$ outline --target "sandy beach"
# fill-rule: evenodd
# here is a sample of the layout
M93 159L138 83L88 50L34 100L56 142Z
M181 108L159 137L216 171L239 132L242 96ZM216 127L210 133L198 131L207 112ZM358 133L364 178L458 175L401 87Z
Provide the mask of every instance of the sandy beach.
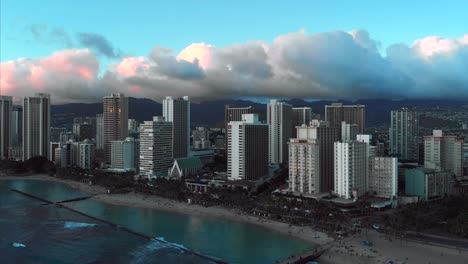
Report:
M202 217L210 217L230 221L235 221L253 225L286 235L298 238L310 243L324 245L334 240L323 232L319 232L309 227L291 226L287 224L256 217L220 207L207 207L186 204L156 196L137 193L117 194L107 194L105 188L98 186L91 186L84 183L60 179L44 175L35 175L23 177L7 176L0 177L0 179L23 179L59 182L93 195L92 200L110 204L159 210ZM318 262L327 264L336 263L340 264L357 263L387 263L391 260L395 263L427 264L432 263L465 263L468 259L468 251L425 244L404 240L389 239L376 231L371 230L335 242L333 246L319 258ZM364 246L359 243L366 240L372 242L374 246Z

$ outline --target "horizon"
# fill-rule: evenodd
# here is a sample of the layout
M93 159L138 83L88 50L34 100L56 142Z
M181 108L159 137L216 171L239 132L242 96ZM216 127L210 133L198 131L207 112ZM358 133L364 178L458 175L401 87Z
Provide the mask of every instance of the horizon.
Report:
M114 12L106 12L105 2L92 3L84 1L70 7L55 1L42 1L37 3L6 0L1 3L0 93L17 97L27 96L37 91L53 94L57 103L96 102L106 94L121 92L131 97L159 100L167 95L176 96L188 95L196 101L203 101L232 98L296 98L351 100L387 98L392 99L454 99L468 95L468 34L462 10L468 9L468 2L457 1L429 6L420 1L406 3L398 1L381 5L366 0L355 3L315 2L300 1L295 5L239 2L234 4L212 3L208 5L185 4L186 8L179 8L180 3L162 3L142 2L138 5L128 2L114 6ZM161 15L153 15L154 10L163 11ZM143 20L152 15L151 23ZM46 10L54 15L44 16ZM338 3L342 8L334 8Z

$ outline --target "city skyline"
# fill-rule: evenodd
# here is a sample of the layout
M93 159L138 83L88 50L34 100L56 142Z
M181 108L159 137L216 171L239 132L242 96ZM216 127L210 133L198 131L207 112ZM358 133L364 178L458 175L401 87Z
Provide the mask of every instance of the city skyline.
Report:
M398 23L391 23L388 18L371 15L382 11L382 7L365 1L354 4L340 3L341 8L334 8L337 3L298 3L295 7L265 6L259 3L251 4L251 8L242 8L246 3L232 5L214 4L207 7L197 6L184 10L179 23L166 15L155 18L155 22L143 27L143 34L137 35L141 20L133 14L123 15L120 8L113 14L107 14L99 21L97 15L103 7L100 2L89 15L89 21L83 21L81 16L85 11L86 3L76 5L69 16L44 16L31 12L46 8L57 14L71 12L69 8L55 2L28 3L28 11L20 10L21 3L2 1L1 36L1 94L22 97L37 91L54 94L54 103L83 102L97 102L105 95L118 92L134 97L161 100L166 96L180 97L186 94L196 101L233 97L238 98L278 97L283 98L349 99L366 98L457 98L462 95L468 95L468 80L464 74L467 70L468 31L463 27L462 10L466 10L466 3L460 1L442 5L427 6L417 1L405 4L397 2L384 7ZM147 14L151 10L174 10L176 4L144 4L134 8L128 3L122 3L121 9ZM315 16L305 12L308 8L330 16ZM209 15L223 23L211 23L212 28L207 27ZM188 10L198 15L194 21L189 21ZM441 20L436 18L448 13L454 14ZM257 17L255 12L261 10L266 14ZM248 23L258 25L249 28Z

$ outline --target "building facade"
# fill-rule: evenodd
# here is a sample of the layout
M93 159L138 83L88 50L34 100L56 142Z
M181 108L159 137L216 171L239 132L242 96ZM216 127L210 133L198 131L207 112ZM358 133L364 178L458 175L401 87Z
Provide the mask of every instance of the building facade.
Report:
M0 96L0 159L6 159L10 158L10 156L13 140L12 134L12 130L13 106L12 96Z
M94 139L96 134L95 127L93 124L85 123L75 123L73 126L73 132L77 141L83 141L86 139L90 139L88 140Z
M227 134L228 140L227 171L228 179L235 180L239 180L243 179L248 180L255 180L268 174L268 169L269 165L268 158L268 125L259 122L258 115L256 114L244 114L241 118L245 121L229 121Z
M173 130L172 143L173 157L178 158L187 157L189 152L190 146L190 101L188 95L181 98L175 98L168 96L163 101L163 116L167 122L172 122Z
M405 170L405 189L406 195L411 195L418 196L422 200L429 200L441 198L445 197L449 193L450 185L450 172L444 171L438 171L433 169L423 168L416 168L416 169Z
M288 143L290 138L292 138L293 113L291 105L281 102L277 100L271 100L267 107L267 121L269 128L269 133L268 137L269 141L268 145L269 147L269 163L276 164L288 162L289 158L288 151Z
M406 108L404 108L395 111L391 111L391 120L389 132L389 142L390 154L397 156L402 160L419 160L419 118L417 112Z
M292 134L292 138L296 138L297 134L296 126L300 126L305 125L307 126L312 120L312 111L310 107L294 107L293 109L292 107L293 115L293 121Z
M335 193L340 197L348 199L356 199L367 192L368 164L368 144L364 142L354 141L350 141L346 142L334 142L335 152L335 173L334 171L335 179Z
M21 106L13 106L13 113L11 127L12 125L12 158L16 160L21 160L22 158L23 126L23 110Z
M366 126L366 110L365 105L344 105L341 103L334 103L331 105L325 105L325 120L329 122L329 127L341 127L341 122L344 121L348 124L356 124L358 127L358 133L363 133Z
M79 144L79 162L78 166L83 169L92 169L93 167L94 162L95 158L95 145L88 139L85 140Z
M320 153L319 157L320 163L320 185L319 192L328 192L334 190L334 143L340 140L340 135L338 127L329 127L328 122L313 120L310 126L305 126L297 127L297 139L305 140L310 139L314 139L320 145L319 149Z
M103 98L103 140L105 159L107 163L111 163L111 151L112 141L124 140L128 134L128 98L124 94L120 93L116 93L110 95Z
M168 122L162 117L154 117L152 121L146 121L140 125L140 175L142 176L151 178L163 174L167 174L168 170L172 165L174 159L172 150L173 134L172 122Z
M97 114L96 117L96 148L99 149L104 149L104 139L103 141L104 133L104 127L103 114Z
M396 197L398 192L398 159L390 157L374 157L370 156L370 168L368 182L368 191L382 197L389 198Z
M112 141L111 167L111 168L115 170L132 171L138 171L139 167L139 140L136 140L132 137L128 137L122 141Z
M424 165L426 168L430 168L447 171L453 174L459 178L463 176L463 141L457 139L457 136L443 135L442 130L434 130L433 135L429 136L424 136Z
M50 131L51 113L50 111L51 99L49 94L37 93L35 96L25 97L23 101L23 161L27 160L33 157L38 156L49 157L50 137Z
M290 140L289 145L289 188L293 193L304 194L312 194L320 192L320 146L317 139L301 139L295 138Z

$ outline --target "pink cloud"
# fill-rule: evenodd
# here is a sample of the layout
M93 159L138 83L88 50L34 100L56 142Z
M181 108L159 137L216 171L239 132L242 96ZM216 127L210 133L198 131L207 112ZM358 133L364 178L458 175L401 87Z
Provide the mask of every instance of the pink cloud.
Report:
M212 59L211 48L213 47L204 43L193 43L181 51L177 56L177 60L184 60L188 62L192 63L197 59L198 59L199 65L204 69L208 68L208 67L212 66Z
M451 54L457 51L461 48L468 45L468 35L464 35L463 37L456 39L447 39L436 36L432 36L417 40L414 43L414 47L416 50L418 55L424 59L428 59L432 56L439 54Z
M136 85L132 86L131 85L131 90L132 92L136 92L137 93L141 91L141 87Z
M0 63L0 94L8 94L15 89L14 80L14 74L13 76L15 66L13 61L6 61L8 62Z
M149 65L145 63L145 61L144 57L128 57L126 58L125 58L118 64L116 68L117 72L126 77L130 77L136 75L137 71L140 67L144 68L148 68L150 66Z

